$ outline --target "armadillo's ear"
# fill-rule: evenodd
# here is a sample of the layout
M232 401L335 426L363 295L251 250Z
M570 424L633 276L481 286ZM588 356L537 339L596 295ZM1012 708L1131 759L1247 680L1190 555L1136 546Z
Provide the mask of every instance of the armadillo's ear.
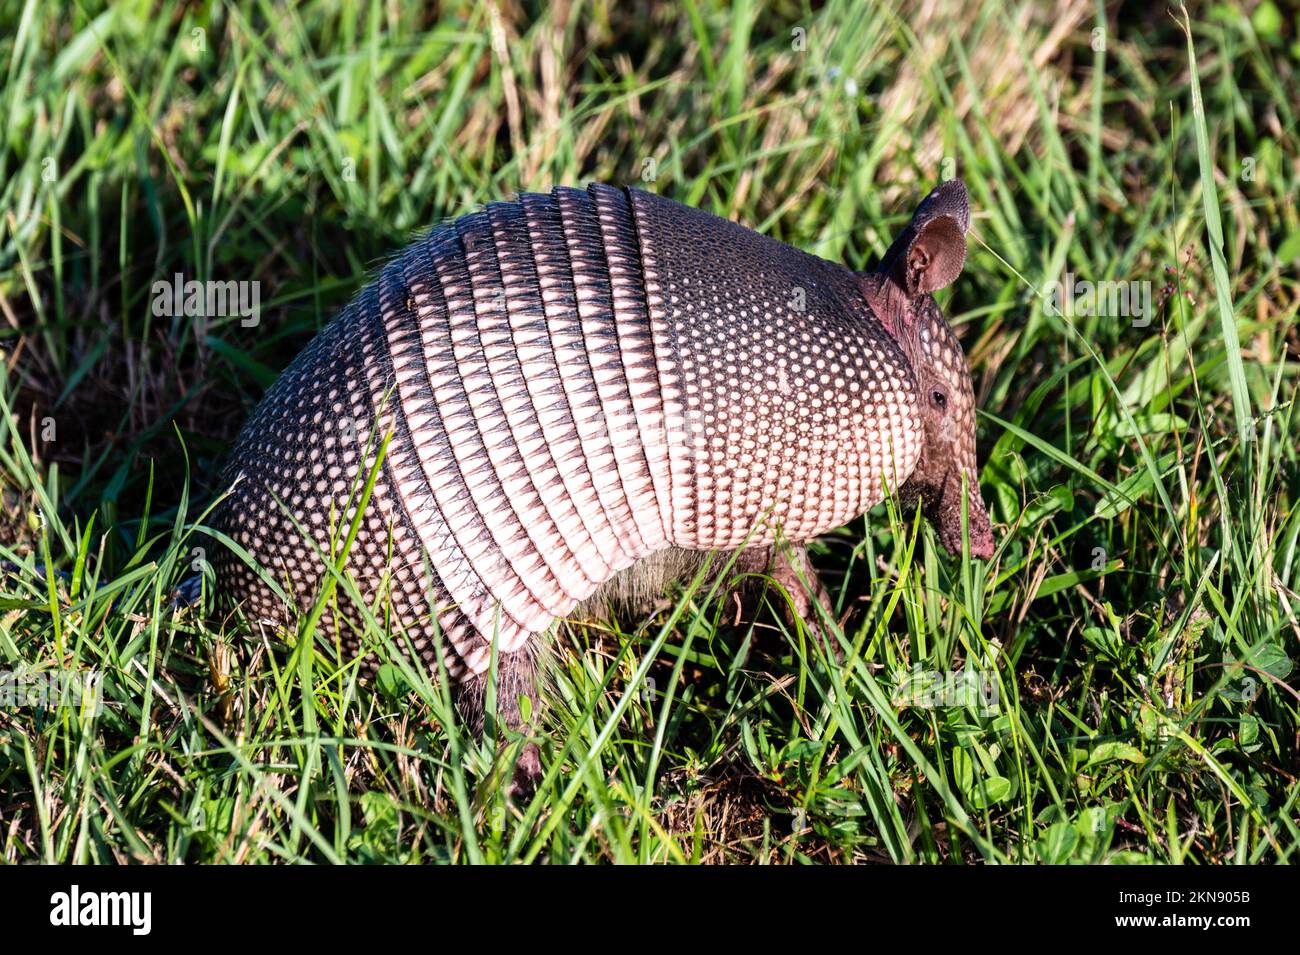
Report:
M965 233L969 225L969 205L966 187L958 180L949 180L934 189L921 203L908 226L895 241L882 262L881 271L886 272L909 296L936 291L952 283L962 271L966 255Z

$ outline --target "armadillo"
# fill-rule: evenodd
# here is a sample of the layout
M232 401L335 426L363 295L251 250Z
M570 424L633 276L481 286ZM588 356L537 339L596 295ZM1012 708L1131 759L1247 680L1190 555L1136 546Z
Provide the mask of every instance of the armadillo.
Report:
M964 352L932 297L963 269L969 210L965 186L951 179L928 194L873 273L857 273L713 215L643 191L599 184L520 195L437 228L405 249L297 356L255 409L231 453L217 524L300 609L310 606L357 512L360 484L377 474L346 565L371 608L434 670L439 656L478 720L495 641L500 718L519 727L519 694L532 695L537 640L561 617L637 567L672 563L672 555L743 551L753 568L812 573L799 545L859 516L891 494L922 509L948 551L988 558L994 541L977 481L974 396ZM255 619L283 626L294 612L245 560L226 550L216 563L219 589ZM319 621L322 634L348 652L358 648L356 610L345 597ZM537 774L536 752L516 765L516 781ZM382 462L375 435L390 436Z

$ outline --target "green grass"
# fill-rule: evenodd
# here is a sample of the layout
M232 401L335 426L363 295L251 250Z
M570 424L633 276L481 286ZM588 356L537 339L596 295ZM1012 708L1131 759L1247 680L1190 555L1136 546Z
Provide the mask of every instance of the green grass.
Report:
M1297 653L1300 577L1296 392L1300 366L1297 87L1300 25L1268 4L1107 15L1098 4L955 4L930 16L911 4L651 5L649 17L605 3L575 5L563 23L546 7L447 6L437 23L405 3L64 4L0 1L0 385L0 668L102 672L103 712L0 707L0 860L27 861L1069 862L1274 863L1295 860L1300 842ZM406 241L429 225L515 191L596 179L640 184L859 269L871 266L924 192L952 173L967 182L975 210L967 269L943 301L969 354L981 410L981 481L1000 539L993 562L951 560L928 530L883 507L815 545L814 559L844 615L845 662L769 609L737 625L731 604L702 585L684 587L651 617L559 626L540 732L547 780L534 800L511 806L503 792L517 739L473 741L454 722L445 681L406 666L378 625L366 637L392 663L373 686L313 636L311 614L288 642L217 614L173 610L169 594L216 546L203 528L221 458L251 405L292 354ZM174 275L262 282L262 322L153 317L150 286ZM1087 280L1152 282L1158 309L1147 326L1116 316L1060 315L1043 296L1066 272ZM997 705L927 708L900 699L911 674L965 668L993 673Z

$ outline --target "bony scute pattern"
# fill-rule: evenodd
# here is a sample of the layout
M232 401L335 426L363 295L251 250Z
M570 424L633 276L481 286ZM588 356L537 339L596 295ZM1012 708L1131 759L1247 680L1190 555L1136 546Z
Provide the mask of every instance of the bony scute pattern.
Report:
M653 274L663 323L672 333L681 394L664 396L668 418L683 422L685 438L673 499L679 508L673 543L687 548L720 549L770 542L777 528L794 541L829 531L883 499L886 483L897 489L921 450L915 386L901 349L864 305L852 272L732 224L644 193L632 193L641 233L655 237L643 248L647 274Z
M433 667L439 644L453 677L484 673L495 641L499 654L514 654L613 576L663 549L720 550L814 537L847 522L902 486L922 458L927 436L916 358L929 339L903 336L885 298L866 293L859 275L721 219L641 191L595 185L492 204L414 242L293 362L258 407L232 453L227 476L235 485L219 516L223 527L299 608L309 606L323 579L322 565L346 534L359 490L375 461L374 433L393 435L347 565L373 613ZM257 619L288 620L283 600L244 561L226 553L217 566L223 589ZM321 627L348 652L356 652L362 611L340 594L340 612L326 611Z

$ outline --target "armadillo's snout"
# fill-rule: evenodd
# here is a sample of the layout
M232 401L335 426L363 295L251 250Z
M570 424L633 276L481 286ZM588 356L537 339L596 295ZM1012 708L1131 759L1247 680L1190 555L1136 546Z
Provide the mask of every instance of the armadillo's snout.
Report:
M941 544L952 556L962 555L963 535L962 481L959 473L953 473L944 483L941 493L927 500L926 516L937 529ZM994 540L989 516L975 474L968 471L966 475L966 520L969 536L971 556L988 560L993 554Z

